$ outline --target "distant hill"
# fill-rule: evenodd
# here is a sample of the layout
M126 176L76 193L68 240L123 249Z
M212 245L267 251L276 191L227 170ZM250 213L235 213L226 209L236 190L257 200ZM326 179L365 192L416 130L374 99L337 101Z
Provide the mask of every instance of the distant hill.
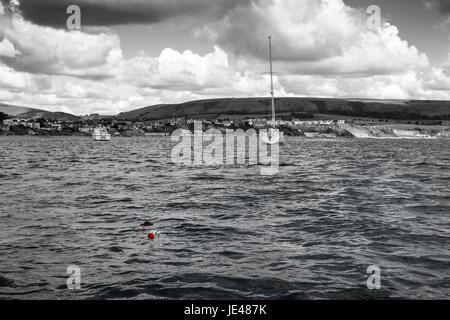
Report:
M450 101L392 100L344 99L303 98L276 98L277 118L289 119L294 118L310 118L327 116L331 118L336 117L353 117L404 120L450 120ZM178 104L161 104L121 113L115 116L119 119L137 121L168 120L174 118L209 119L225 119L268 118L270 113L270 98L224 98L222 99L214 99L194 101ZM81 119L81 117L62 112L52 112L39 109L4 104L0 103L0 111L14 117L19 117L27 119L35 119L42 118L65 121L75 121Z
M11 116L15 116L14 117L27 112L34 109L30 108L24 107L22 107L4 104L2 103L0 103L0 112L2 112Z
M54 120L65 121L74 121L80 119L77 116L70 114L62 112L52 112L40 109L25 107L11 105L0 103L0 111L6 114L14 117L18 117L26 119L37 119L42 118Z
M450 120L450 101L390 100L346 99L300 98L276 98L276 105L277 113L280 117L293 118L306 118L321 114L354 117L369 117L383 119L396 119L400 120L421 119L429 119ZM259 117L269 117L270 100L266 98L225 98L223 99L215 99L194 101L178 104L155 105L127 112L120 113L117 117L120 119L140 121L163 120L174 118L194 118L213 119Z

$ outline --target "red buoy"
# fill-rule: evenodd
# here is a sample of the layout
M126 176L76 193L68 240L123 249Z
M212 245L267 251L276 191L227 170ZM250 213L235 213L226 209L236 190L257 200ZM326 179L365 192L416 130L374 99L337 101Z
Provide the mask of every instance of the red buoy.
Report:
M154 239L154 237L155 237L153 233L149 233L148 236L149 239Z

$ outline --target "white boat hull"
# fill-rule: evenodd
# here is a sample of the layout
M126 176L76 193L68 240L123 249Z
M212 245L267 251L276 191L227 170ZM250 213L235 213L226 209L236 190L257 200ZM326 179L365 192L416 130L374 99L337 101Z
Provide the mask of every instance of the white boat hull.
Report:
M93 135L92 137L94 141L110 141L111 139L111 135L109 134L105 135Z
M262 136L262 140L267 144L284 144L285 140L284 137L284 133L279 131L278 129L269 129L269 131L267 132L263 132L261 136Z

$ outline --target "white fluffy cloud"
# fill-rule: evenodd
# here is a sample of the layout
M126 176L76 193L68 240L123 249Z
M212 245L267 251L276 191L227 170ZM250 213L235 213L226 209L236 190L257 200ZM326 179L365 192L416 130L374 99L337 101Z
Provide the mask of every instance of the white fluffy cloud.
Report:
M0 64L0 88L6 88L9 90L27 90L28 86L30 83L31 77L28 75L23 73L17 72L11 68Z
M1 41L0 42L0 56L9 58L13 58L17 56L19 53L15 48L13 44L7 39L6 38Z
M159 56L154 58L144 55L126 61L122 67L121 74L124 80L136 82L137 85L158 88L198 90L207 87L212 88L222 86L231 80L235 74L229 64L227 53L218 47L215 47L213 52L202 56L189 50L181 52L168 48L164 49Z
M288 76L282 80L282 84L288 91L293 92L300 91L302 95L309 95L317 97L337 97L346 98L351 97L366 98L389 99L409 99L415 94L424 94L421 83L420 76L413 71L398 75L380 75L369 77L354 77L340 76L336 77L320 76Z
M395 26L386 23L376 30L369 30L366 23L367 17L365 13L345 5L342 0L305 0L301 1L279 0L256 2L251 8L236 7L225 19L210 24L203 30L221 45L238 55L267 59L267 35L272 34L274 43L274 56L285 73L297 73L322 74L363 73L368 75L393 73L415 68L425 68L429 66L428 58L399 37L398 30Z
M10 51L15 52L14 56L2 54L0 45L0 56L6 64L18 70L33 73L77 76L82 77L109 77L114 76L115 66L123 60L120 45L120 39L115 35L100 34L96 35L88 34L77 31L71 32L38 26L19 18L12 18L5 25L2 33L4 38L3 42L9 45Z

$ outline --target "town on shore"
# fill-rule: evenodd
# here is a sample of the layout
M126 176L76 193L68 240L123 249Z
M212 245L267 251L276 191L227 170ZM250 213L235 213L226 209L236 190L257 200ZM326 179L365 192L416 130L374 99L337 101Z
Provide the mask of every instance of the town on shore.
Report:
M251 129L259 130L269 127L276 127L287 136L301 136L309 138L334 138L397 137L450 137L450 121L410 121L401 123L397 121L368 119L339 119L335 120L325 119L298 119L270 121L264 118L246 119L225 119L219 120L176 118L156 121L134 121L119 119L114 116L103 116L96 114L84 116L76 120L57 120L41 118L37 119L23 119L19 117L12 117L5 114L0 114L0 135L22 135L53 136L57 135L74 136L91 136L94 129L99 126L105 127L111 135L125 137L148 136L167 136L177 129L185 129L193 131L195 121L202 121L204 131L213 128L224 131L228 129L241 129L245 131Z

